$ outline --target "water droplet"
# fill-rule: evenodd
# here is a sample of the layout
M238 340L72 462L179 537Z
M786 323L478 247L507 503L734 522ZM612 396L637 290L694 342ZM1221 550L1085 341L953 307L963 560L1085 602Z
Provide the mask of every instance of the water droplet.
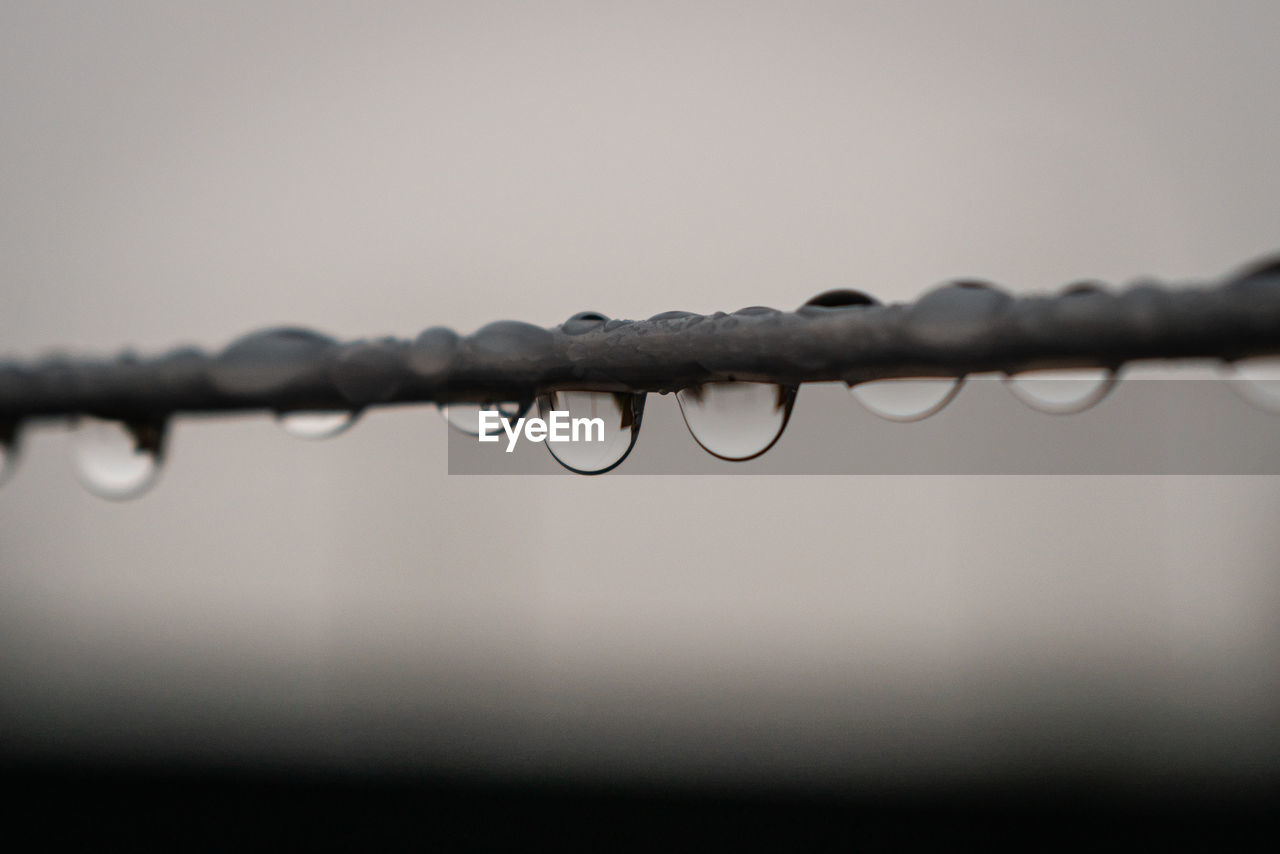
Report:
M768 383L746 382L714 382L681 389L676 395L687 427L700 446L714 456L731 461L745 461L761 455L771 448L781 435L789 419L796 394L796 388Z
M601 329L608 322L609 318L598 312L589 311L575 314L561 325L560 329L564 334L574 336L583 334Z
M910 422L924 419L938 412L954 399L963 381L959 378L892 378L859 383L850 387L851 395L863 406L874 414L891 421Z
M19 453L17 426L0 423L0 485L2 485L11 477L17 466Z
M566 469L579 474L599 474L612 470L627 457L634 445L639 432L646 396L642 394L568 390L552 392L537 399L540 417L547 419L551 411L568 411L570 419L583 418L600 418L604 421L603 441L599 441L597 431L588 431L578 441L545 443L552 456Z
M370 405L391 401L403 383L409 346L393 338L382 338L374 340L360 340L341 346L329 360L328 377L332 384L352 407L357 409Z
M310 440L318 440L330 438L339 435L351 427L360 415L358 411L297 411L277 414L277 421L285 432L294 437Z
M233 342L209 364L209 379L218 390L226 394L254 396L267 395L323 374L324 357L337 346L335 339L306 329L296 328L273 328L252 333Z
M902 333L913 343L927 347L962 348L983 342L989 336L991 320L1003 311L1012 298L1009 294L983 282L971 281L957 281L931 290L906 309L902 317Z
M438 408L441 415L451 427L465 434L476 436L480 435L479 415L482 410L497 410L502 417L514 420L524 415L530 405L510 401L506 402L467 403L439 404Z
M451 329L444 327L433 327L423 330L410 346L407 363L410 370L421 376L432 378L441 377L447 373L459 345L459 335Z
M848 289L836 289L822 292L806 302L802 308L848 308L873 306L878 305L878 301L870 295L858 290Z
M1280 413L1280 356L1266 356L1244 359L1227 366L1227 372L1231 379L1228 384L1249 402L1267 411Z
M1115 383L1115 372L1110 368L1056 369L1028 371L1006 377L1004 381L1013 394L1027 405L1039 411L1051 414L1072 414L1085 411L1100 402L1111 390Z
M75 427L73 442L75 468L80 482L90 492L105 499L124 500L139 496L152 486L160 471L165 431L164 424L129 424L81 416Z

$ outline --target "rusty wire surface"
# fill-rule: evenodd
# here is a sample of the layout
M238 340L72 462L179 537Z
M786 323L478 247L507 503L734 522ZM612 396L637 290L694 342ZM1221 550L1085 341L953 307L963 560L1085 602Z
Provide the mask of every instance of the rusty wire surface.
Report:
M498 321L465 336L443 327L431 327L411 341L386 338L341 342L309 330L281 328L247 334L215 355L186 348L151 358L65 359L0 363L0 425L83 414L136 422L157 422L179 413L248 411L355 410L390 404L530 399L557 388L662 393L707 382L741 380L793 385L809 381L862 381L907 376L957 376L986 371L1016 372L1038 368L1117 367L1132 360L1158 358L1216 358L1228 361L1280 352L1280 261L1273 259L1214 283L1163 284L1145 281L1116 292L1090 282L1073 285L1052 296L1014 296L990 284L961 281L934 288L913 303L884 305L857 291L826 292L792 313L759 307L709 315L669 311L641 321L611 320L597 313L582 313L551 329L515 321Z

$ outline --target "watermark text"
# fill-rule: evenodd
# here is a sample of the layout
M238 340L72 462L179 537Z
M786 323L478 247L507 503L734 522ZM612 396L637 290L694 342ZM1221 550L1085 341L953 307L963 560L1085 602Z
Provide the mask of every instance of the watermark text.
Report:
M569 411L551 410L546 419L535 417L511 419L494 410L481 410L479 414L479 442L500 442L504 432L507 438L506 452L511 454L521 434L532 442L603 442L605 435L605 423L603 418L571 418Z

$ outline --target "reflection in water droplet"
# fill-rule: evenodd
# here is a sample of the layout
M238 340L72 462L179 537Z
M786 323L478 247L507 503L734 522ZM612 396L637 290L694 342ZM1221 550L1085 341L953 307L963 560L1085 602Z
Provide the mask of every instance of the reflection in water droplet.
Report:
M688 429L701 447L716 457L732 461L745 461L761 455L771 448L781 435L789 419L796 394L796 388L767 383L747 382L714 382L682 389L676 395Z
M1240 360L1228 366L1227 372L1231 378L1229 385L1247 400L1262 409L1273 412L1280 412L1280 356L1266 356Z
M138 497L151 487L160 472L165 427L151 424L126 425L120 422L83 417L77 421L73 437L73 451L76 471L81 484L90 492L105 499L122 500Z
M0 424L0 485L2 485L11 477L17 466L19 451L17 429L11 425Z
M297 411L277 414L277 421L288 434L297 438L312 440L326 439L339 435L352 426L360 413L352 411Z
M1081 369L1043 370L1028 371L1004 378L1005 385L1023 402L1036 410L1050 414L1072 414L1085 411L1100 402L1111 390L1115 383L1115 372L1107 368L1083 368Z
M505 402L467 403L439 404L438 408L441 415L450 426L466 434L476 436L480 435L479 414L482 410L497 410L502 417L514 420L522 416L527 411L528 405L509 401Z
M544 443L552 455L564 468L579 474L599 474L612 470L624 460L634 446L640 427L646 396L642 394L583 391L555 391L538 399L539 416L548 420L551 411L567 411L570 419L583 418L600 418L604 421L603 441L599 441L598 430L584 431L577 441Z
M892 378L859 383L850 387L851 395L863 406L876 415L889 420L901 422L917 421L933 415L950 403L960 389L962 380L958 378Z

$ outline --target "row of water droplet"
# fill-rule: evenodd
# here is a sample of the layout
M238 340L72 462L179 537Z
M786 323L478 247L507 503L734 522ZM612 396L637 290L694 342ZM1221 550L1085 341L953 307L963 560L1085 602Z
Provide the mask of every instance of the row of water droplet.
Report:
M734 381L708 383L679 390L675 395L692 438L708 453L728 461L748 461L768 451L783 435L795 402L798 388L768 383ZM565 390L542 395L535 404L508 402L439 405L439 411L452 429L479 436L479 411L493 408L513 420L529 413L534 405L543 419L553 410L569 412L569 418L601 418L605 423L604 441L543 443L561 466L578 474L601 474L620 466L635 445L644 412L646 394ZM162 467L166 434L164 423L126 423L81 416L74 427L74 461L79 480L88 491L103 498L119 500L140 496L153 485ZM1079 413L1099 403L1119 382L1116 371L1102 368L1061 371L1031 371L1003 379L1016 398L1037 410L1053 414ZM957 396L965 379L922 377L868 381L850 386L851 395L870 412L895 422L915 422L937 413ZM1230 385L1259 407L1280 414L1280 356L1239 361L1229 368ZM295 412L277 416L282 429L295 437L314 440L329 438L346 431L359 418L359 412ZM12 474L17 461L18 431L0 426L0 485Z

